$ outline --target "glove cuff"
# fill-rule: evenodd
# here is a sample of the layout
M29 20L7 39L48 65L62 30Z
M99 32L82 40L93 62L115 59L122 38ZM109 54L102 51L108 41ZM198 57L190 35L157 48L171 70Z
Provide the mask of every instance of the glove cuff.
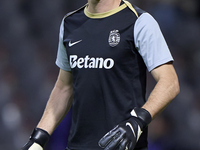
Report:
M48 141L50 137L50 136L47 131L44 130L39 128L35 128L32 133L30 137L30 140L32 140L37 143L41 146L44 147Z
M148 125L152 120L152 118L150 114L146 109L142 108L134 108L131 112L131 114L132 116L137 118L141 121L143 128L147 127Z

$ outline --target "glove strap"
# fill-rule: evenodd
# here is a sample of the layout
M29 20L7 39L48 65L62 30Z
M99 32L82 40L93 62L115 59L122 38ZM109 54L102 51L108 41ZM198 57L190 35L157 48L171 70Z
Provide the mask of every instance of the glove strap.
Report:
M134 117L138 118L141 122L143 126L143 128L147 127L148 125L152 120L152 118L150 114L146 109L142 108L135 108L131 111L131 115Z
M30 140L32 140L39 144L40 146L44 147L45 145L48 141L50 137L50 136L47 131L43 130L39 128L35 128L32 133L30 137Z

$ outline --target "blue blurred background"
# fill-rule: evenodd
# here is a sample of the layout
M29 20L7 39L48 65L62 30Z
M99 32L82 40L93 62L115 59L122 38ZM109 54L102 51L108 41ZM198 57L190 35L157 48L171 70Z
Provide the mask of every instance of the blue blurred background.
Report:
M0 150L8 150L19 149L28 139L33 129L37 124L42 114L51 91L57 78L59 69L55 64L57 51L59 27L63 16L70 11L78 8L87 2L87 0L1 0L0 3ZM200 0L129 0L141 8L151 13L158 22L165 37L175 61L174 65L180 80L181 92L163 113L150 124L149 129L149 144L150 150L200 150L200 60ZM63 150L66 145L68 130L70 126L70 113L56 130L45 150ZM148 80L147 97L156 83L148 73Z

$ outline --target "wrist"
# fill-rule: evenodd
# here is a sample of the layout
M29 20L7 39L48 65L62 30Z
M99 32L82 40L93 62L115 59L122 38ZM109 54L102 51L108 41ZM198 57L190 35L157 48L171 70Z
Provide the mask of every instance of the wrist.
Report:
M139 108L135 107L131 112L131 116L132 116L138 119L142 127L142 128L146 128L148 125L152 120L151 114L145 109L143 108Z
M42 147L44 147L48 141L50 137L49 133L48 132L44 130L39 128L35 128L32 133L30 137L30 140L32 140L36 143L37 143Z

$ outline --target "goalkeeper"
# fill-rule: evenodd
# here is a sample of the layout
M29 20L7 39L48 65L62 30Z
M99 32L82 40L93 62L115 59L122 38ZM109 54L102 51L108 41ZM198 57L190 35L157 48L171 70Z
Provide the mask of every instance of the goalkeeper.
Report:
M148 13L144 11L124 0L88 0L88 4L73 12L66 15L63 19L60 28L58 52L56 63L60 69L58 77L49 99L42 117L27 143L22 149L25 150L42 150L55 129L72 106L72 123L68 140L67 150L146 150L148 149L147 132L148 125L176 96L179 92L179 85L176 73L172 63L173 59L158 25L154 18ZM146 83L146 69L150 72L157 83L151 93L147 100L145 99Z

